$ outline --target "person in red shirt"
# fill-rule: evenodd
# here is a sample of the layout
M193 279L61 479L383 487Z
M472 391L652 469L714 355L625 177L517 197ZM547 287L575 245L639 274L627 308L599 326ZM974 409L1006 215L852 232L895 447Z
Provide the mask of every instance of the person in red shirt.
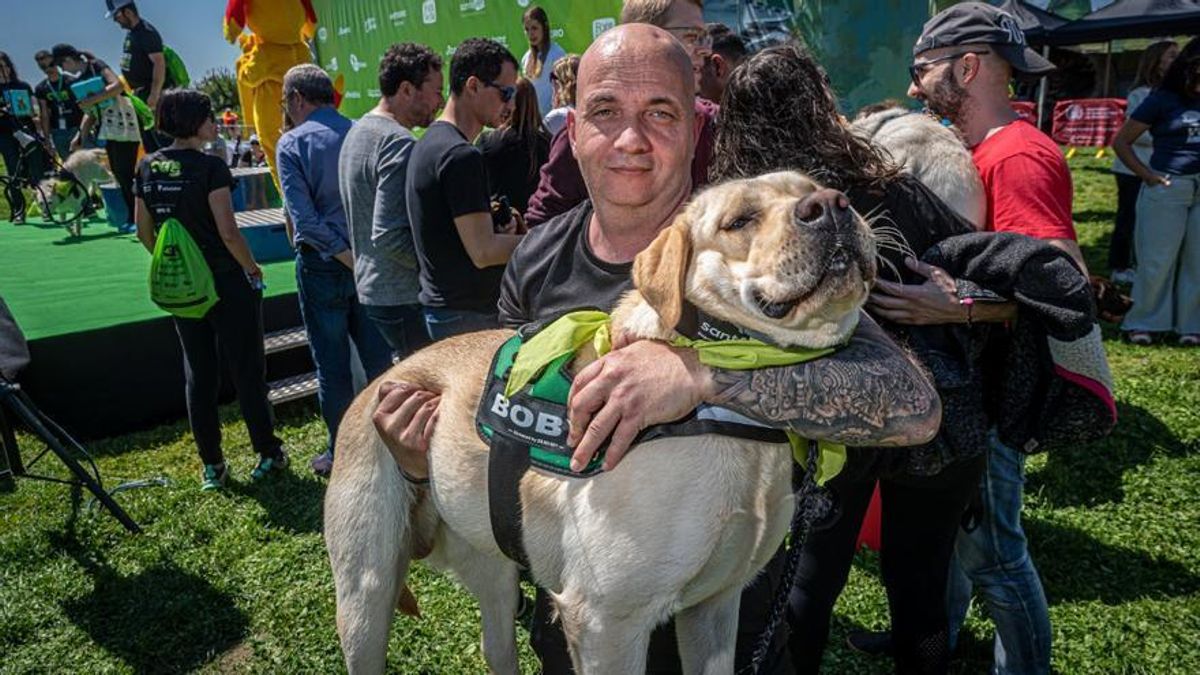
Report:
M914 48L909 95L924 102L929 111L953 123L970 149L987 196L986 229L997 232L1013 232L1040 239L1068 253L1086 277L1086 267L1076 239L1072 218L1072 184L1069 170L1058 146L1037 128L1019 119L1009 104L1008 85L1015 71L1034 76L1054 71L1054 65L1026 46L1024 36L1012 15L980 2L965 2L952 6L929 20ZM1049 673L1051 637L1047 603L1037 571L1029 555L1021 522L1025 455L1002 444L992 430L987 469L981 482L982 522L970 532L960 529L947 586L947 608L952 648L970 602L972 586L978 587L996 627L993 673ZM918 324L1009 320L1016 316L1012 302L962 304L956 295L957 282L942 270L913 260L909 266L930 280L918 286L878 283L869 303L876 314L897 323ZM850 643L865 651L879 651L890 642L876 634L851 635Z

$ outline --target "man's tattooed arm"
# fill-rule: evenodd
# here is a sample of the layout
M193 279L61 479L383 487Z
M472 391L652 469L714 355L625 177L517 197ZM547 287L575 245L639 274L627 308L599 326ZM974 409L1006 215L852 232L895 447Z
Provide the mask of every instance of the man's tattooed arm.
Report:
M922 369L863 312L857 331L848 345L830 356L794 366L740 371L712 369L715 395L710 402L731 409L767 424L786 427L807 438L832 441L854 446L906 446L927 443L936 434L941 418L941 403L934 386Z

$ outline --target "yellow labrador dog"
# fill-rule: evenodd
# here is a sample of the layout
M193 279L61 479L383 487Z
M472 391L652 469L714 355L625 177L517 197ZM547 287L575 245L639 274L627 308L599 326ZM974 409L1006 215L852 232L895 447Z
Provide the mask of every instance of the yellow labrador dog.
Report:
M563 626L576 670L582 674L643 672L651 629L673 616L685 673L732 673L740 593L782 543L793 512L789 446L713 435L640 443L614 470L581 480L529 470L520 483L524 545L535 581L550 593ZM501 553L490 526L487 487L488 448L475 433L474 418L492 356L512 332L497 330L452 337L418 352L380 378L411 382L442 393L439 422L430 443L430 487L408 484L372 425L378 381L356 398L340 427L335 462L325 501L325 536L335 578L338 633L350 673L383 673L389 629L395 609L416 614L416 601L404 583L411 559L420 558L454 573L480 601L484 656L493 673L518 673L514 618L518 600L518 566ZM671 339L685 298L704 312L767 336L781 346L827 347L849 338L875 274L871 231L855 212L831 207L809 212L818 185L799 173L783 172L713 186L698 195L634 262L634 286L613 314L613 331L644 339ZM574 365L575 372L595 356L581 354Z

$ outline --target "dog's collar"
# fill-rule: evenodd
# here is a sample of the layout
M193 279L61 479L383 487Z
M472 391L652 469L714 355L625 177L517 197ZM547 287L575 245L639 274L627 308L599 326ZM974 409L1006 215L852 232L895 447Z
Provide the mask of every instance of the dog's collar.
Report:
M732 323L707 314L685 298L682 305L681 318L675 327L676 331L685 337L696 340L710 341L745 339L757 340L766 344L776 345L775 341L765 334L743 328Z

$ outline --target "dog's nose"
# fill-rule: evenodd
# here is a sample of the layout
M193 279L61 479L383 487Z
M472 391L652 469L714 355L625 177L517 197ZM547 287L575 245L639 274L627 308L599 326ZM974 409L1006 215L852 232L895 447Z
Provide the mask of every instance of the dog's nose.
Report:
M795 207L794 218L797 225L813 229L834 230L841 229L848 220L849 209L843 205L845 198L843 194L835 190L829 189L821 189L800 200Z

